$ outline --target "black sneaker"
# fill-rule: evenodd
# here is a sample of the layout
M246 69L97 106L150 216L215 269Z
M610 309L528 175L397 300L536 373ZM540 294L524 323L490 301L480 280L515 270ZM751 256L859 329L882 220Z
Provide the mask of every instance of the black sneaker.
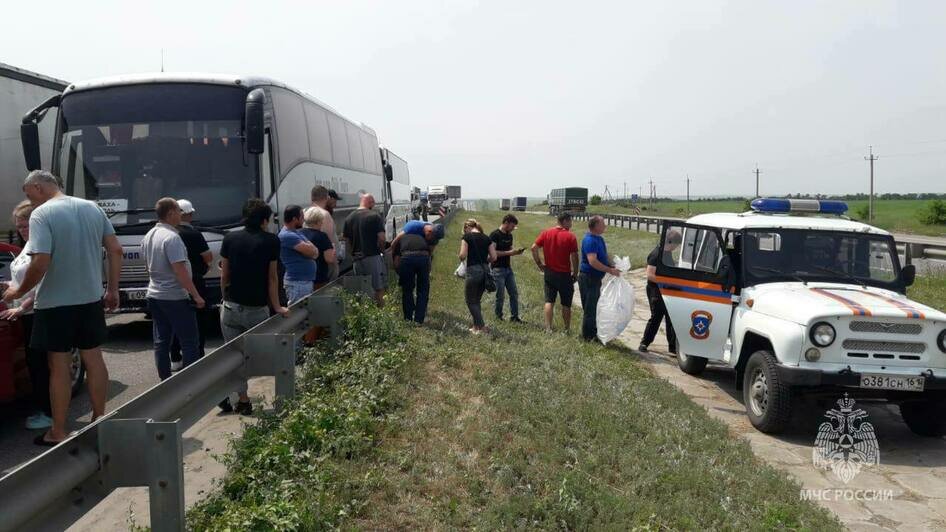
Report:
M639 345L638 350L639 352L643 352L644 353L648 352L648 347L647 345L642 343L642 344Z
M252 415L253 409L251 402L238 401L234 409L238 414L243 415Z
M219 407L223 413L229 413L233 412L233 407L228 397L218 404L218 408Z
M502 315L497 315L495 316L497 321L504 321L504 319Z
M515 323L525 323L517 316L512 316L509 321Z

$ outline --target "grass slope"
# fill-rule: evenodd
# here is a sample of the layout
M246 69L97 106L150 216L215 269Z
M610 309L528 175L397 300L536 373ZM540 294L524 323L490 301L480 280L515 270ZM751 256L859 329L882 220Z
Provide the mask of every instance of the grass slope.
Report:
M875 214L873 225L892 232L936 236L946 236L946 225L924 225L917 219L917 214L925 208L929 201L923 200L876 200L874 204ZM692 200L690 204L690 215L717 212L742 212L746 209L743 201L723 200ZM652 209L648 204L642 213L657 216L686 217L686 203L682 201L659 201ZM590 212L621 214L633 214L633 210L612 205L588 206ZM856 219L858 211L866 208L867 200L852 200L847 202L849 207L848 215ZM534 210L541 210L548 207L538 206Z
M429 322L406 332L410 354L404 379L393 394L398 404L397 415L387 416L374 457L352 469L352 482L359 478L371 486L369 500L341 526L359 528L462 528L666 529L840 529L838 522L824 510L798 499L798 486L777 471L757 461L746 442L731 438L725 426L714 420L670 384L655 377L626 350L581 342L575 334L545 333L540 325L542 300L540 275L527 257L514 259L526 325L491 321L492 296L484 296L484 311L492 333L474 338L465 331L471 322L463 301L461 281L453 277L460 220L455 220L436 255ZM656 236L611 228L605 236L613 253L630 254L639 267ZM516 243L526 246L550 219L522 214ZM498 225L501 212L474 213L488 229Z

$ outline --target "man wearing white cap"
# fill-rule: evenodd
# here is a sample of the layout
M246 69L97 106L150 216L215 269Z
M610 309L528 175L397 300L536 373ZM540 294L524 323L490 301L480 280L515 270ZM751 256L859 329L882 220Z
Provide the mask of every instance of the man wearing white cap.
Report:
M191 225L196 211L192 203L186 199L178 199L177 203L181 210L181 223L177 227L180 236L184 243L191 266L193 283L202 297L207 300L206 284L204 279L212 259L212 253L202 233ZM197 319L199 334L199 349L200 357L204 354L205 337L208 326L209 317L213 317L206 308L197 310ZM171 370L176 371L183 367L183 361L178 340L174 338L171 348Z

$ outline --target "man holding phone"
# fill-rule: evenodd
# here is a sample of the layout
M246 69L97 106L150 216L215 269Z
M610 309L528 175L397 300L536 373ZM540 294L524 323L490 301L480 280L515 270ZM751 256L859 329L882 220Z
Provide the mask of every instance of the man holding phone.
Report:
M497 260L492 264L491 271L496 287L495 314L498 320L503 320L504 293L508 291L510 300L511 322L522 323L518 311L518 292L514 273L511 267L510 257L522 254L526 248L513 249L513 232L519 222L513 214L508 214L503 218L501 226L490 234L490 238L496 245Z

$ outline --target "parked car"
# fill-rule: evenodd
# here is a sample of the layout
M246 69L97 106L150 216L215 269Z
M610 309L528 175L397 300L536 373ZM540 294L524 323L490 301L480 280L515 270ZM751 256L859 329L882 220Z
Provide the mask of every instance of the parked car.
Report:
M21 325L18 321L0 321L0 400L9 401L29 394L30 390L29 374L26 368L25 357L25 341ZM6 283L11 280L10 265L13 260L21 251L19 247L11 244L0 243L0 282ZM71 375L73 396L78 393L84 380L85 372L78 349L72 353ZM6 305L0 302L0 311L6 310Z
M917 435L941 437L946 430L946 314L906 298L906 288L915 280L914 266L901 266L893 237L887 231L842 217L847 208L843 202L809 200L754 199L751 212L702 214L681 222L665 221L661 242L676 241L681 245L666 247L656 270L657 282L678 339L680 369L688 374L700 374L711 359L735 369L750 422L763 433L783 430L791 419L795 398L802 396L863 397L880 398L899 405L905 423Z

